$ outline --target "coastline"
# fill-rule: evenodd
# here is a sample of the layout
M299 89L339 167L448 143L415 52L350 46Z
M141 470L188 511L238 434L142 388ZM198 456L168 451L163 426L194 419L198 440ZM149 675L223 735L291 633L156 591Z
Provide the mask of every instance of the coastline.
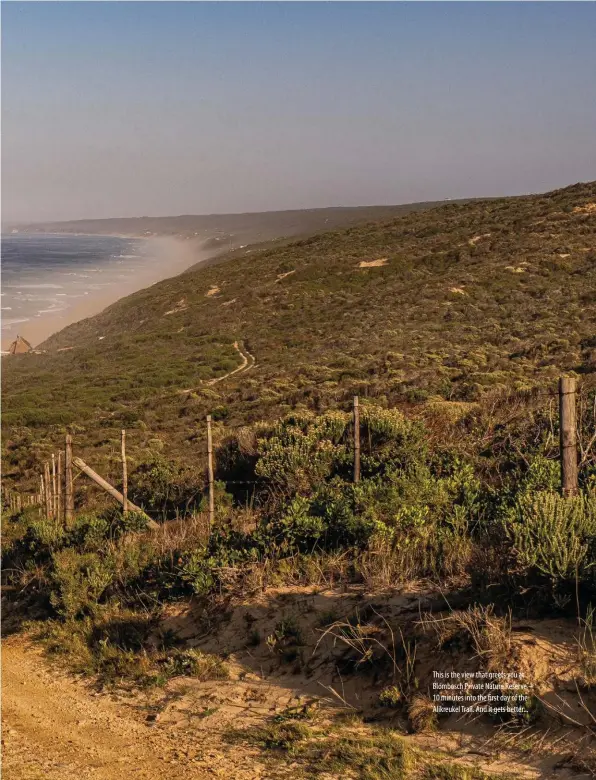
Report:
M109 285L111 289L91 294L84 301L56 314L47 314L39 318L32 319L19 325L18 334L36 348L51 336L69 325L97 314L119 300L165 279L178 275L200 262L209 259L215 253L201 249L200 243L175 236L140 236L108 234L91 234L57 233L51 235L70 236L78 235L110 237L144 241L151 246L146 265L127 282ZM17 335L17 329L1 336L1 348L3 355Z

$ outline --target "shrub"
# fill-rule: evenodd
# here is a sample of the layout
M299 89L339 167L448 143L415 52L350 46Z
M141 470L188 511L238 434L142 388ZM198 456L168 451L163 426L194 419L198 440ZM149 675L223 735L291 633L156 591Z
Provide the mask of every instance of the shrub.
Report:
M74 544L79 547L86 550L99 550L104 545L110 529L110 522L104 517L91 514L83 514L76 517L70 533L71 539Z
M131 473L129 481L129 492L134 501L149 510L160 511L165 518L173 518L181 514L198 511L203 495L204 482L200 471L169 460L159 452L153 452L147 460L142 463Z
M402 694L398 687L394 685L385 688L380 692L378 700L381 706L394 709L399 707L402 702Z
M205 551L197 551L188 555L180 567L178 574L179 578L190 587L193 593L197 595L206 595L211 590L215 583Z
M64 527L55 521L43 518L38 520L33 520L28 526L26 530L24 539L25 545L31 552L36 552L46 550L50 551L60 548L66 540L66 533Z
M162 668L167 677L184 676L196 677L202 681L228 679L229 671L224 661L215 655L207 654L195 649L174 650L162 661Z
M280 749L292 753L297 744L307 739L311 736L311 730L304 722L288 721L282 722L275 722L260 728L254 729L251 735L254 741L259 744L268 749Z
M576 577L581 581L594 581L596 573L596 496L592 493L584 493L576 497L564 498L554 492L542 492L522 494L505 522L505 528L512 545L512 556L517 572L528 576L543 575L555 587L561 583L574 581Z
M51 599L52 604L60 614L67 618L74 618L86 612L93 612L97 605L98 601L112 581L113 575L109 560L103 560L95 553L89 553L79 554L74 548L66 548L53 554L53 585Z

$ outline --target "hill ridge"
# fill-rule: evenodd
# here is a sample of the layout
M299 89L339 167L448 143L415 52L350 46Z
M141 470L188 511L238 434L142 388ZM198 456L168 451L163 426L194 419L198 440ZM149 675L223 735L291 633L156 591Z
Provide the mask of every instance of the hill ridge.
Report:
M591 381L596 367L596 306L596 214L585 207L596 200L595 181L541 195L443 205L435 209L322 233L268 248L249 247L212 266L199 267L122 299L96 316L67 327L41 345L48 353L11 358L4 366L4 422L9 430L23 426L52 437L64 424L83 426L82 439L101 440L108 425L142 426L178 450L207 413L217 410L231 424L275 417L302 406L320 409L347 403L352 394L369 395L387 404L416 403L435 397L453 401L476 401L492 391L527 388L552 381L561 371L575 371ZM259 362L250 372L231 373L241 364L234 343L240 341ZM179 389L196 388L181 399ZM226 382L209 382L227 374Z

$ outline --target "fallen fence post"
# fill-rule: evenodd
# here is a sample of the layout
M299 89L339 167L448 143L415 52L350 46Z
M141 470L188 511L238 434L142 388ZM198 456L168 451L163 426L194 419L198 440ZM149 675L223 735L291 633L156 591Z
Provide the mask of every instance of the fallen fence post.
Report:
M74 456L73 463L93 481L114 498L121 504L123 504L123 494L111 485L91 468L80 458ZM159 528L159 524L154 521L139 507L128 500L128 506L129 510L140 514L145 518L147 526L151 528Z
M354 483L358 483L360 480L360 425L359 402L358 396L355 396L353 400L353 414L354 436L354 472L353 479Z
M214 483L213 460L212 434L211 425L211 415L207 415L207 444L208 466L208 488L209 492L208 496L209 500L209 535L211 532L214 521Z
M576 405L575 401L576 387L576 379L572 377L561 377L559 381L560 436L561 487L563 496L570 497L578 494L578 473L577 450L576 417Z

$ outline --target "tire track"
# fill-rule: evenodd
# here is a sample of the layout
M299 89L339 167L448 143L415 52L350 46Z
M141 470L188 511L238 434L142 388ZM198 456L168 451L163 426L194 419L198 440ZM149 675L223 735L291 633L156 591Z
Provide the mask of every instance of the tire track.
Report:
M233 375L250 370L256 363L256 359L246 348L241 342L236 341L233 345L241 357L242 358L242 362L240 366L224 375L208 381L207 385L213 385L226 379Z

